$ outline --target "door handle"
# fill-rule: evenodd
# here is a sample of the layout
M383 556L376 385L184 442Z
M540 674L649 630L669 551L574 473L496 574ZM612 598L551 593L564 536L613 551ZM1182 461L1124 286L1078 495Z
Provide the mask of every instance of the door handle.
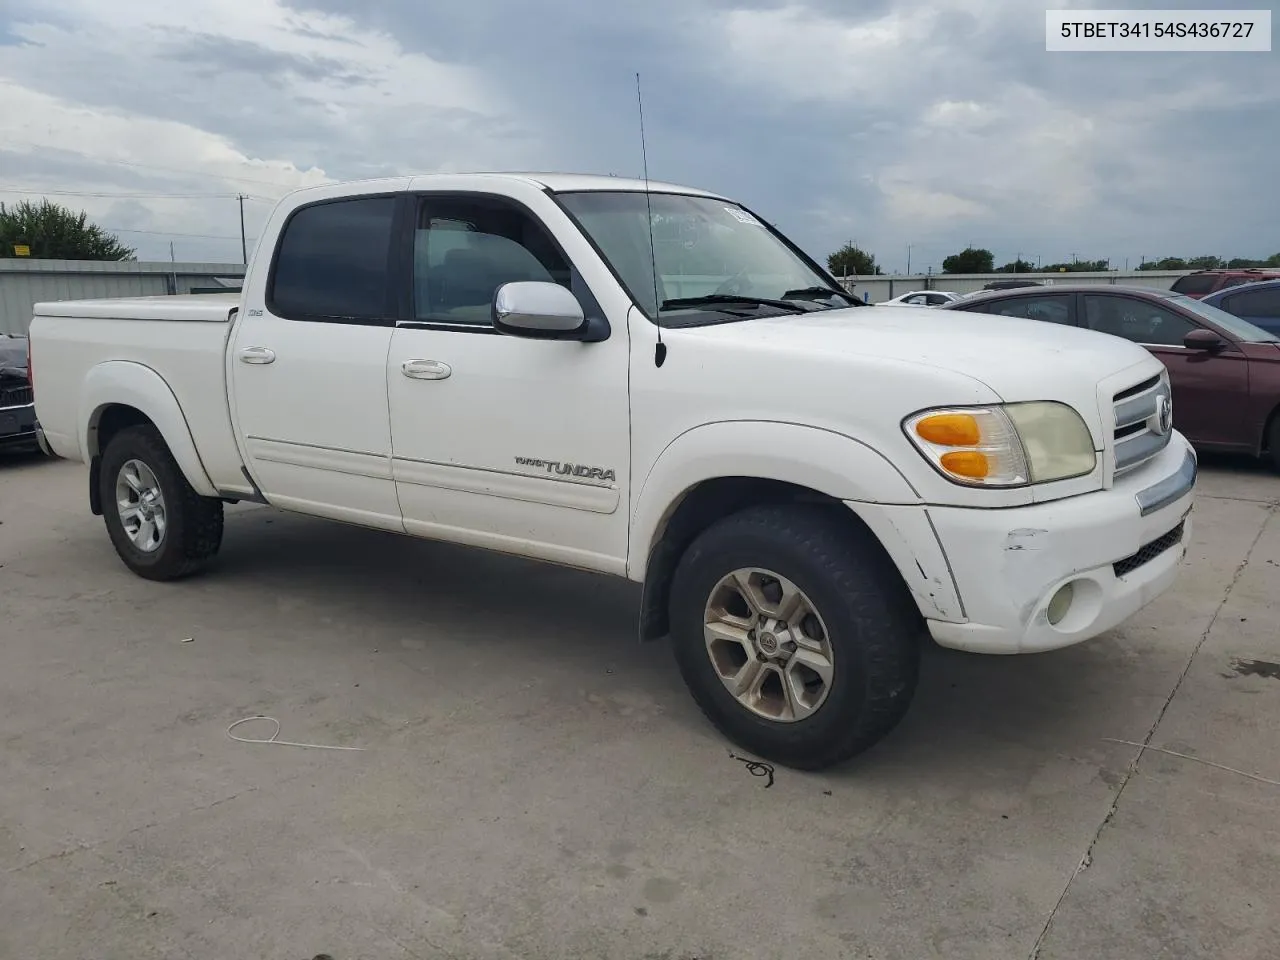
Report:
M442 380L448 378L451 374L451 367L446 363L438 361L415 359L402 362L402 372L405 377L423 380Z
M249 346L241 349L238 354L240 361L251 364L269 364L275 360L275 353L270 349L266 347L256 346Z

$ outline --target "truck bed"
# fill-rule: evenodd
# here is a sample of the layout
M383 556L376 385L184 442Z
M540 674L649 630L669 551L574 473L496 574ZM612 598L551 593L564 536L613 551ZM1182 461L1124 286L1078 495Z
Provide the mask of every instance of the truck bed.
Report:
M37 303L34 309L35 316L70 317L82 319L105 319L227 323L231 309L239 305L239 294L234 292L228 293L78 300Z
M91 454L84 424L96 423L93 384L112 363L140 363L155 371L178 400L210 481L219 489L234 492L248 490L230 420L226 382L226 348L232 325L229 320L240 302L237 293L109 299L36 303L31 327L39 346L32 359L35 372L36 414L50 447L60 456L87 462Z

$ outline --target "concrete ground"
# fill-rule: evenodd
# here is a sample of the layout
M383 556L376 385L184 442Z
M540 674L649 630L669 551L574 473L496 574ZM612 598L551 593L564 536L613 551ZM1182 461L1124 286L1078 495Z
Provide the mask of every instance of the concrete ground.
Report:
M722 958L1018 958L1277 958L1280 949L1280 787L1223 769L1107 740L1140 741L1280 782L1280 642L1274 597L1280 585L1280 478L1246 463L1209 464L1196 508L1195 542L1177 588L1119 630L1078 648L1035 657L987 658L931 649L913 710L892 737L851 765L819 776L779 770L772 789L734 758L687 697L664 645L635 642L636 591L626 583L247 507L231 511L221 561L205 576L175 585L153 585L126 572L88 509L79 465L11 456L0 464L0 957L7 958L384 958ZM282 740L364 747L362 752L233 743L228 724L257 713L279 719ZM273 728L260 720L235 732L265 738Z

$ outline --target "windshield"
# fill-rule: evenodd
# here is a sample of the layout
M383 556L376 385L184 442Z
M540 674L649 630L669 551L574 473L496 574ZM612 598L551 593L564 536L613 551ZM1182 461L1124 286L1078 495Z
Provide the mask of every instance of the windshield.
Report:
M1223 328L1241 341L1250 342L1276 342L1280 339L1273 334L1219 308L1185 296L1173 296L1168 299L1184 309L1208 320Z
M686 195L623 191L615 192L566 192L556 197L595 244L636 303L651 319L661 314L664 324L708 322L707 311L733 317L766 315L850 306L855 299L832 287L832 280L815 269L748 211L724 200ZM650 258L650 221L652 225L653 267ZM723 301L706 303L709 296Z

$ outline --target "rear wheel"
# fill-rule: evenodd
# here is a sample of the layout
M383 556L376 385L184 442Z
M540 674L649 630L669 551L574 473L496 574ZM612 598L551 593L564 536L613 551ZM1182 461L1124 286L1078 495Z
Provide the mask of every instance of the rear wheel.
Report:
M1273 415L1268 431L1266 459L1274 470L1280 471L1280 410Z
M760 757L801 769L818 769L848 759L882 739L904 715L916 687L922 620L891 563L868 533L858 537L836 522L824 507L774 506L749 509L713 525L690 546L677 568L672 588L671 619L676 660L696 701L714 725L731 740Z
M202 568L219 550L223 531L222 501L198 495L185 478L157 429L149 424L126 428L113 436L103 454L99 480L104 519L111 541L124 563L138 575L151 580L170 580L186 576Z

